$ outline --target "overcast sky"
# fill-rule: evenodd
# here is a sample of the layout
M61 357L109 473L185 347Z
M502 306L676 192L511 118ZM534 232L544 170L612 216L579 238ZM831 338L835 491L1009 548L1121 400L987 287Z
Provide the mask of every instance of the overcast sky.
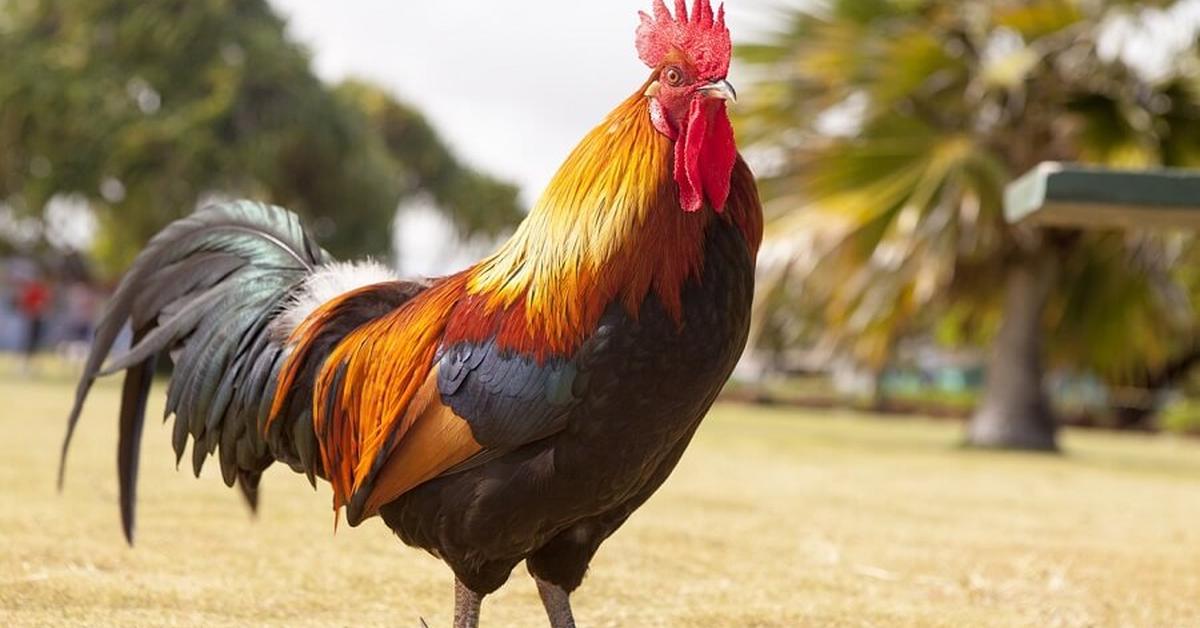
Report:
M420 107L457 152L471 164L519 183L526 204L533 201L571 148L615 106L641 84L649 71L637 58L633 42L638 10L649 10L651 0L595 0L591 2L568 2L561 0L469 0L426 2L386 0L271 0L288 21L291 35L311 48L318 73L329 81L357 75L389 88L399 97ZM766 7L777 6L785 0L732 0L727 3L727 19L734 41L744 40L768 27ZM736 74L729 79L737 87Z

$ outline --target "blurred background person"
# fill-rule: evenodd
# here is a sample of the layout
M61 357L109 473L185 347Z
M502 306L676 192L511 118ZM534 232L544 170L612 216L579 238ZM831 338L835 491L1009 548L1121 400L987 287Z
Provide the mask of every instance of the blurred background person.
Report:
M34 372L34 360L42 345L52 298L51 288L48 283L37 275L26 279L19 285L17 295L17 308L25 322L25 331L22 348L22 374L29 375Z

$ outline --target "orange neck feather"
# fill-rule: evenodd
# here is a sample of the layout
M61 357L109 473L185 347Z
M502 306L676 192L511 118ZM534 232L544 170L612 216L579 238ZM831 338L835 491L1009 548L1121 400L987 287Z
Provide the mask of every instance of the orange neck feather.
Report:
M671 172L672 142L654 129L647 99L640 91L615 108L570 154L516 233L494 254L467 271L466 298L447 328L446 340L483 340L496 333L503 347L543 357L569 354L595 327L608 304L618 300L634 315L652 289L672 317L681 318L681 291L688 278L699 275L703 260L704 233L715 215L710 211L687 213L680 208Z

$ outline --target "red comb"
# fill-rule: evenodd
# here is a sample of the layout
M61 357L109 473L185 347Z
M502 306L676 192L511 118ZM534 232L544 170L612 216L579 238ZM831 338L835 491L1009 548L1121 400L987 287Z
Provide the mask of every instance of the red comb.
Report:
M636 44L639 56L650 68L657 68L675 48L687 55L702 78L712 78L723 77L727 74L731 55L731 42L729 32L725 25L723 3L719 8L715 17L709 0L694 0L690 18L684 0L675 0L675 17L672 16L663 0L655 0L652 17L644 12L639 12L641 22L636 33Z

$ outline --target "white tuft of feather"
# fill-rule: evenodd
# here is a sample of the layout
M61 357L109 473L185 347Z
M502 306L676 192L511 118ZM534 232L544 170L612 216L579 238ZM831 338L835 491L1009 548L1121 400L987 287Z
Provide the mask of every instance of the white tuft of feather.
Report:
M322 304L348 292L370 285L398 280L399 278L393 270L374 260L364 260L355 262L335 262L321 266L305 279L303 285L291 298L273 322L271 330L273 337L281 341L286 340L298 326Z

